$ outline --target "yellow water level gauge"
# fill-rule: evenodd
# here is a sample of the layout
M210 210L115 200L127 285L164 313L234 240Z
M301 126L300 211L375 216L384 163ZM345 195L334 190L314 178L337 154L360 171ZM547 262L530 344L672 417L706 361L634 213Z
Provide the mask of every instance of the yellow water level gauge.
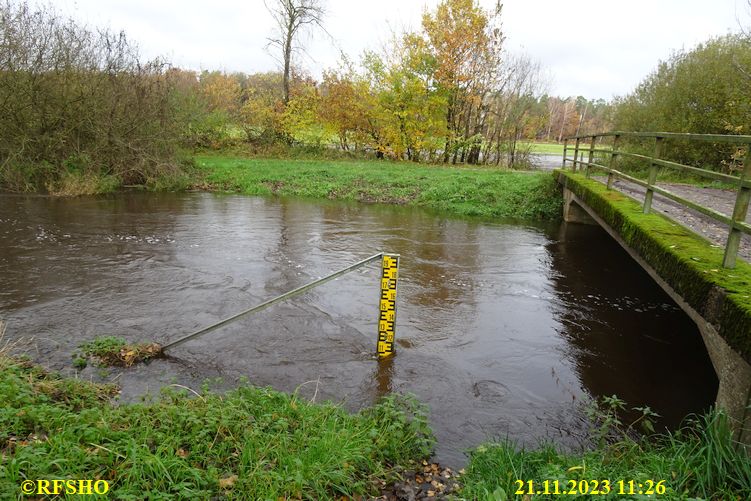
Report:
M378 358L385 358L393 355L395 351L394 345L395 337L397 281L399 256L384 254L382 260L382 265L380 299L380 303L378 325L378 333L377 354Z

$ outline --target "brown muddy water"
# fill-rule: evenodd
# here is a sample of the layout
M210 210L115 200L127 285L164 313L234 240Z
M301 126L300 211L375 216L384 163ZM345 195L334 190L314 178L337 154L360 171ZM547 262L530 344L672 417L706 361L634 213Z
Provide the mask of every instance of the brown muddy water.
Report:
M25 339L27 353L46 366L74 375L70 357L80 343L99 335L118 335L130 340L165 343L382 250L401 254L397 326L398 354L380 365L374 358L378 291L378 266L373 265L176 348L169 357L122 370L87 368L79 377L117 381L123 388L122 401L132 401L172 383L197 388L208 378L216 389L232 388L241 378L309 398L337 400L353 411L389 392L412 392L430 407L430 420L438 438L437 459L455 467L465 462L464 450L486 440L509 438L529 446L548 440L573 449L587 442L582 403L589 397L617 394L632 405L648 405L663 416L660 427L675 427L686 414L705 410L713 401L717 381L695 325L599 227L508 223L453 218L407 208L209 194L125 194L102 197L58 198L0 196L0 315L8 322L8 339Z

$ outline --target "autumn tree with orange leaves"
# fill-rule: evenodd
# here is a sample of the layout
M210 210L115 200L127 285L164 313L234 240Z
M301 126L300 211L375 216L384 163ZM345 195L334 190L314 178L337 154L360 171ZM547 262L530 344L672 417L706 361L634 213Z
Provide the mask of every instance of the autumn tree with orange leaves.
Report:
M434 76L437 88L446 98L446 134L443 161L447 163L450 157L455 164L461 151L462 162L468 153L472 164L477 162L479 148L478 141L472 141L472 137L482 133L487 111L484 101L496 82L503 55L503 36L500 26L501 4L497 4L493 12L487 12L481 8L476 0L443 0L433 13L426 12L423 17L422 25L436 63Z

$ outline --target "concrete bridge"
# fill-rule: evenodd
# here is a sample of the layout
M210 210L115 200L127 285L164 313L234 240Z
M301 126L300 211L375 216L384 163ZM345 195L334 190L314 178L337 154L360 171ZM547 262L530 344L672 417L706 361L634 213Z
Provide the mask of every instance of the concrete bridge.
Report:
M694 321L698 327L719 380L716 405L726 411L731 418L739 440L751 445L751 301L751 265L736 258L741 236L751 234L751 226L745 223L751 191L751 154L747 155L740 177L705 170L660 159L661 143L666 140L684 140L723 142L751 145L751 136L724 136L662 133L633 133L615 132L574 138L573 159L567 143L564 149L563 168L554 171L564 195L564 220L571 223L599 224L624 248ZM657 167L686 170L696 175L730 183L738 189L733 215L729 216L681 197L657 185ZM652 210L652 200L656 193L705 216L725 224L729 229L725 249L720 248L682 225ZM638 179L618 170L618 161L629 156L645 163L649 168L648 180ZM647 156L628 152L620 147L623 137L638 141L650 140L655 143L655 155ZM618 177L645 188L643 200L638 201L612 188ZM597 180L592 174L607 173L607 179ZM603 138L614 139L603 147ZM589 140L588 148L582 146L582 140ZM584 153L588 153L588 160L584 161Z

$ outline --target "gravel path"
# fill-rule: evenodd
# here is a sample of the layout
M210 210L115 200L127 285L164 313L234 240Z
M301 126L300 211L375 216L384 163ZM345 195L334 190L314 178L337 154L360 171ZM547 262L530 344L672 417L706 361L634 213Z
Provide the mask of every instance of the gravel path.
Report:
M714 244L724 249L727 239L729 230L727 226L691 209L685 207L658 194L654 194L652 209L661 213L701 235ZM728 216L732 214L735 203L736 191L711 188L703 188L691 185L662 183L659 186L687 199L718 211ZM636 199L639 203L643 203L646 188L623 180L616 180L614 188ZM751 236L743 235L740 246L738 256L747 261L751 261ZM594 176L592 179L605 183L606 177ZM746 217L746 222L751 223L751 213Z

